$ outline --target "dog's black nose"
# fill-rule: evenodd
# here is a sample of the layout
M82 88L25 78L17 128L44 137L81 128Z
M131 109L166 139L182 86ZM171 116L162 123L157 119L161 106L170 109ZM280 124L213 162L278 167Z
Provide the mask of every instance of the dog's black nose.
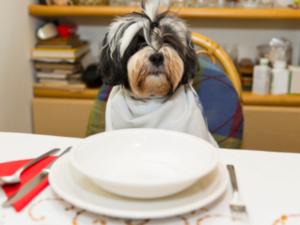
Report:
M149 59L152 63L153 65L158 67L159 66L163 64L164 59L162 54L160 54L156 53L156 54L151 55Z

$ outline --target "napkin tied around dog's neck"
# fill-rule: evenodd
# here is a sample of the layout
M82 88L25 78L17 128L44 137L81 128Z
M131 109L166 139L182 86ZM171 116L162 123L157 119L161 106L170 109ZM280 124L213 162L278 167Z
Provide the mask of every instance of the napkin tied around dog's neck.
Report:
M209 132L203 115L194 91L190 85L182 85L171 95L157 98L137 99L132 97L129 91L121 86L117 86L113 87L108 100L106 108L106 131L133 128L153 128L177 131L190 134L201 138L211 143L216 147L219 147Z

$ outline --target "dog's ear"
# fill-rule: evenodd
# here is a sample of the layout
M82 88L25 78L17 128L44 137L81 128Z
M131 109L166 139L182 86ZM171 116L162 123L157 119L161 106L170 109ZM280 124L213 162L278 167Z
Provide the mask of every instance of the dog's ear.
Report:
M184 72L182 77L181 84L187 84L194 78L196 74L199 70L199 65L197 56L195 50L194 46L191 40L190 39L190 43L189 43L187 48L185 49L187 50L186 53L184 61Z
M98 73L100 76L104 84L106 84L112 86L118 85L122 83L121 80L121 75L122 69L120 69L120 60L116 50L111 56L111 52L110 47L107 42L107 38L108 32L103 40L102 47L103 45L99 58Z

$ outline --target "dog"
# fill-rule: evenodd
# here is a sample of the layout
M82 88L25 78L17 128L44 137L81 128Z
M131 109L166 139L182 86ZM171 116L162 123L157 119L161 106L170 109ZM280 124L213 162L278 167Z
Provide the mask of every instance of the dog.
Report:
M103 41L99 59L99 66L98 71L104 84L114 86L109 97L106 108L106 131L118 129L135 128L155 128L179 131L199 137L208 141L217 147L218 146L208 130L202 108L197 94L192 87L191 83L198 69L198 62L191 36L190 31L183 20L177 17L177 13L170 12L170 6L164 8L163 1L155 0L143 0L141 6L141 12L134 12L117 18L111 25Z

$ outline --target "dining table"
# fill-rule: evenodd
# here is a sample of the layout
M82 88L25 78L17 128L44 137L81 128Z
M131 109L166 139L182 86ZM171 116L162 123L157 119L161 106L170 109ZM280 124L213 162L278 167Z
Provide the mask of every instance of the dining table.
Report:
M296 153L271 152L252 150L230 149L225 149L219 148L217 150L220 162L224 165L234 165L241 197L246 206L248 216L241 218L232 214L229 205L233 195L232 188L230 184L224 193L217 200L206 206L188 213L167 218L138 220L131 219L113 218L103 215L91 213L83 208L76 207L55 193L49 184L45 189L43 189L24 209L17 213L13 207L0 208L0 225L95 225L205 225L236 225L240 224L263 225L281 225L300 224L300 154ZM60 148L61 150L58 154L70 146L74 146L83 140L80 138L74 138L32 134L18 133L0 132L0 163L18 160L29 159L37 157L45 152L55 148ZM0 187L0 206L7 198L4 192Z

